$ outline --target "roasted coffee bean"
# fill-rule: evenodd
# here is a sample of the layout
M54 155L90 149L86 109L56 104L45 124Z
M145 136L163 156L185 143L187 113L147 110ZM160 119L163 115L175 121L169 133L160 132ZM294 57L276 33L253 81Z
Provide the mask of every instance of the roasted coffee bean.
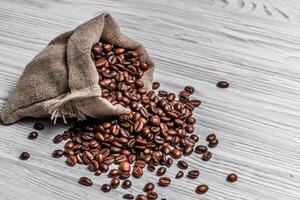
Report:
M200 154L202 154L208 150L209 149L205 146L203 145L199 145L195 147L195 153Z
M136 165L133 169L132 174L134 177L139 178L143 175L143 169L140 167L136 167Z
M179 150L175 148L172 150L171 150L170 154L174 159L178 159L181 158L182 154L183 153Z
M117 178L115 177L111 179L111 183L110 183L112 188L115 189L120 185L120 180Z
M63 136L61 135L56 135L53 140L53 143L58 144L59 143L63 140Z
M193 170L189 171L187 176L190 178L194 179L198 177L200 174L199 170Z
M28 160L30 158L30 154L27 152L22 152L19 157L21 160Z
M38 133L35 131L31 132L28 136L28 139L33 140L37 138L38 137Z
M93 182L88 178L86 177L82 177L79 179L79 183L86 186L92 186Z
M148 164L147 167L147 169L151 172L155 171L155 166L152 164Z
M109 184L103 184L101 187L101 191L105 192L106 193L110 192L112 188L111 187Z
M133 200L134 198L135 197L131 194L125 194L124 196L123 194L123 199Z
M120 175L120 171L117 169L111 169L109 172L108 177L113 178L114 177L118 177Z
M129 178L130 177L130 173L128 172L121 172L119 176L119 179L124 180Z
M154 184L150 182L151 183L147 183L144 187L144 191L147 192L154 190L155 186Z
M198 194L202 194L206 193L209 189L209 187L207 185L203 184L199 185L195 188L197 189L194 191Z
M92 160L89 164L89 167L88 167L90 171L94 171L93 172L99 169L99 165L97 161L96 160Z
M238 178L238 176L236 174L232 173L230 173L227 177L227 181L230 182L236 182Z
M185 161L181 160L179 161L178 161L177 165L179 168L184 170L188 168L188 165Z
M166 168L164 167L159 167L157 170L156 175L159 176L163 176L166 172Z
M228 87L229 85L229 83L225 81L219 81L216 86L220 88L224 88L223 89Z
M209 142L215 139L216 139L216 135L212 133L213 134L209 134L206 138L206 141Z
M145 161L141 160L137 160L134 165L134 166L142 168L144 168L146 165Z
M201 105L201 101L199 100L190 100L189 103L193 105L195 108L200 106Z
M183 150L183 155L187 156L191 155L193 151L193 147L191 146L186 146Z
M52 157L57 158L59 158L63 156L64 152L61 150L55 150L54 152L53 150Z
M99 165L99 169L104 173L106 173L109 169L108 165L104 163L100 163Z
M130 172L131 168L130 164L128 163L130 162L124 161L122 162L121 162L119 166L119 170L123 172Z
M96 176L100 176L102 174L101 169L100 171L99 169L95 171L94 175Z
M153 82L152 85L152 89L155 90L159 88L160 87L160 83L158 82Z
M183 89L190 94L193 94L195 90L194 87L190 86L187 86Z
M44 125L41 123L35 123L33 127L35 130L43 130L44 129Z
M171 183L171 179L168 177L161 177L159 180L158 184L161 186L167 186Z
M72 155L68 157L66 161L66 162L69 166L73 166L77 163L77 159L76 156Z
M150 200L154 200L158 198L158 194L154 191L149 191L147 194L148 199Z
M160 118L156 116L152 116L154 117L151 117L150 122L153 126L159 126L160 124Z
M136 200L148 200L148 197L142 194L138 194L136 198Z
M214 140L210 140L208 146L212 148L216 147L217 146L219 142L218 139L212 139Z
M178 179L182 178L184 174L183 171L180 170L176 175L175 178Z
M212 153L208 151L207 151L205 152L204 152L202 156L202 160L207 161L211 159L212 155Z
M132 183L130 180L124 180L122 184L122 187L125 189L129 189L131 187Z
M173 159L172 158L168 158L166 162L166 166L169 167L171 167L173 163Z

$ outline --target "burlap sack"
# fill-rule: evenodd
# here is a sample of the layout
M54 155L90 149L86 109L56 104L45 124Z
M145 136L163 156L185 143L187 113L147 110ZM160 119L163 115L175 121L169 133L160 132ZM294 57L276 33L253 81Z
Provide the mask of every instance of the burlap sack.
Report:
M50 117L55 120L60 117L64 119L74 117L79 119L83 119L87 116L98 118L105 116L122 114L130 111L129 108L125 108L119 104L113 105L108 101L101 97L101 89L98 84L99 78L95 65L91 57L91 48L99 39L117 46L137 51L141 57L141 61L146 63L151 67L144 74L142 79L147 89L151 88L153 78L154 66L152 61L145 49L141 44L129 38L121 33L119 27L110 14L104 13L81 25L72 31L64 33L52 40L26 67L9 99L7 104L1 117L4 123L13 123L20 119L28 116L40 118L43 117Z

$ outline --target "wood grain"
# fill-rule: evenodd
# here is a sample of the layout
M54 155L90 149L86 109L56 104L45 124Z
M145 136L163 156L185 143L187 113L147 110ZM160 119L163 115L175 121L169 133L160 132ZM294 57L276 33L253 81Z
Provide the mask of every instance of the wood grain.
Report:
M27 0L0 0L0 104L2 108L27 63L53 38L60 33L71 29L103 11L111 12L126 34L144 44L156 62L155 79L161 83L163 89L178 92L187 84L194 85L197 89L194 98L202 100L201 108L196 111L195 115L198 121L196 130L202 139L199 143L205 143L203 138L209 133L216 132L221 140L218 148L212 150L214 159L205 163L196 155L184 159L188 161L191 169L199 169L201 173L199 179L193 180L185 178L174 182L167 188L157 187L157 192L169 200L185 199L230 200L298 200L300 196L300 89L300 30L299 19L300 2L296 0L204 0L196 1L146 0L142 1L134 0L103 1L90 0L86 1L54 0L49 1ZM26 139L35 119L27 119L10 126L0 125L0 200L89 199L120 199L127 191L120 188L108 194L102 193L99 189L100 185L108 180L106 176L95 177L83 166L67 167L63 159L52 159L51 152L62 145L53 145L51 141L56 133L60 133L68 127L62 124L54 126L47 120L42 120L46 127L35 142ZM157 177L149 171L141 180L133 179L135 187L128 191L138 195L145 183L150 181L157 182ZM200 196L194 193L195 185L206 182L210 187L209 193ZM95 183L91 188L82 187L77 182L80 176L90 176ZM239 182L232 184L228 183L224 180L229 172L236 172L239 176ZM216 82L224 79L230 83L230 88L223 90L216 88ZM17 158L22 150L32 153L29 161L21 161ZM174 177L178 169L174 165L167 173Z

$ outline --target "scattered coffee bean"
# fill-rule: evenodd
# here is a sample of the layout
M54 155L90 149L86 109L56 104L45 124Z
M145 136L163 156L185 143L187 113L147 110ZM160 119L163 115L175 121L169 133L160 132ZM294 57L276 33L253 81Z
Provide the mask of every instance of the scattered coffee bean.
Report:
M117 169L111 169L109 172L108 177L113 178L114 177L118 177L120 175L120 171Z
M112 188L111 187L109 184L103 184L101 187L101 191L105 192L106 193L110 192Z
M184 175L183 171L180 170L176 175L175 178L178 179L182 178Z
M130 172L131 168L130 163L126 161L122 161L124 162L121 162L119 166L119 170L123 172Z
M168 158L166 162L166 166L169 167L171 167L173 163L173 159L172 158Z
M43 130L44 129L44 125L41 123L35 123L33 127L35 130Z
M79 179L79 183L86 186L92 186L93 182L88 178L86 177L82 177Z
M188 165L185 161L181 160L179 161L178 161L177 165L179 168L184 170L188 168Z
M208 150L209 149L205 146L203 145L199 145L195 147L195 153L200 154L202 154Z
M151 172L155 171L155 167L152 163L152 165L148 164L147 169Z
M209 142L208 146L212 148L216 147L217 146L219 142L218 139L214 139L210 141Z
M190 94L193 94L195 90L194 87L190 86L187 86L183 89Z
M102 174L101 170L96 170L94 174L96 176L100 176Z
M174 159L178 159L181 158L182 154L182 152L181 151L177 149L173 149L173 151L172 149L170 153L171 155Z
M188 177L193 179L197 178L200 174L199 170L192 170L188 172Z
M209 151L205 151L207 152L204 152L202 156L202 160L207 161L209 161L211 159L212 155L213 154Z
M144 191L147 192L154 190L155 187L153 183L147 183L144 187Z
M61 142L63 139L62 135L56 135L53 140L53 143L57 144Z
M171 183L171 179L168 177L161 177L159 180L158 184L161 186L167 186Z
M132 183L130 180L124 180L122 184L122 187L125 189L129 189L131 187Z
M236 182L238 178L238 176L236 174L232 173L230 173L227 177L227 181L230 182Z
M156 175L159 176L163 176L166 172L166 168L164 167L159 167L157 170Z
M209 189L209 187L207 185L203 184L202 185L198 185L196 188L195 192L198 194L202 194L206 193Z
M152 89L155 90L159 88L160 87L160 83L158 82L153 82L152 85Z
M206 141L209 142L215 139L216 139L216 135L212 133L213 134L209 134L206 138Z
M22 152L19 157L21 160L28 160L30 158L30 154L27 152Z
M131 194L127 194L123 195L124 200L125 199L132 200L134 199L134 196Z
M77 159L76 156L72 155L73 156L69 156L66 161L66 162L69 166L73 166L77 163Z
M35 131L31 132L28 136L28 139L33 140L37 138L38 137L38 133Z
M148 199L150 200L154 200L158 198L158 194L154 191L149 191L147 194Z
M216 86L220 88L227 88L229 85L229 83L225 81L219 81Z
M143 174L143 169L139 167L134 167L132 173L133 176L137 178L140 178Z
M61 150L55 150L54 152L53 150L52 157L57 158L59 158L63 156L64 152Z
M119 178L115 178L117 177L111 179L111 186L114 190L116 188L120 185L120 181Z
M148 197L142 194L138 194L136 198L136 200L148 200Z

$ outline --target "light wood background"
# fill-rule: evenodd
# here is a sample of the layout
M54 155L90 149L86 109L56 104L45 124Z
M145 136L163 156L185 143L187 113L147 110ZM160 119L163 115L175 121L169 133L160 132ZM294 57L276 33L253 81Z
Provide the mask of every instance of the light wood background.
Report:
M296 0L118 0L47 0L0 0L0 103L2 108L27 63L53 38L62 32L70 30L78 25L104 11L110 11L119 23L124 33L144 44L156 62L155 80L162 82L162 89L178 92L187 84L194 85L197 90L194 97L202 100L201 108L196 110L195 115L198 121L196 131L202 139L199 143L205 143L203 138L209 133L213 132L217 134L220 140L218 148L212 149L213 157L210 162L203 162L197 154L185 159L190 163L190 169L200 169L201 176L195 180L184 178L174 182L167 188L156 187L158 193L169 200L189 199L220 200L300 200L300 34L300 1ZM105 174L96 178L84 166L68 167L62 159L51 158L52 151L63 145L53 145L52 138L67 128L64 124L53 125L48 121L44 120L46 127L35 141L28 140L27 136L36 120L27 119L10 126L0 125L0 200L43 200L122 199L122 195L126 193L121 187L106 195L99 190L100 185L109 181ZM149 181L157 182L158 177L146 170L142 180L132 179L135 186L129 191L135 194L141 191L144 184ZM89 176L95 183L93 187L83 187L77 183L80 176ZM207 183L211 189L204 195L195 195L194 188L201 183ZM224 180L229 172L237 172L240 180L232 185ZM223 90L214 85L223 78L230 83L230 88ZM32 153L29 161L21 161L17 158L22 150ZM174 165L166 174L174 177L178 169Z

